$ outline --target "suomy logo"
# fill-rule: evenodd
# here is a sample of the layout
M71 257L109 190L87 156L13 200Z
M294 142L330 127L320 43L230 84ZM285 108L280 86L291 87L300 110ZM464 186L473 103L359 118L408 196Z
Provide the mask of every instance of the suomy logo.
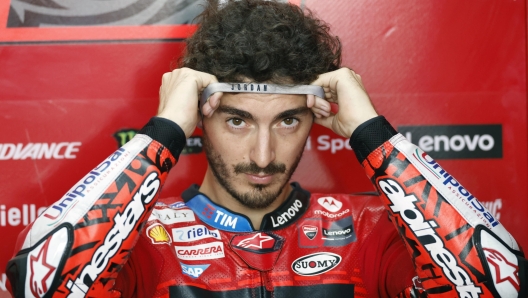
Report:
M415 143L423 150L427 152L436 159L484 158L502 158L502 125L444 125L442 126L402 126L398 127L398 131L404 135L409 141Z
M391 202L390 208L394 213L399 214L402 219L418 240L429 253L432 259L442 270L446 278L455 285L457 290L461 297L475 298L480 296L481 288L475 285L466 271L458 264L455 256L447 249L446 249L441 237L436 233L435 228L438 226L434 220L426 220L421 212L417 209L416 205L418 200L413 194L406 194L402 187L395 180L389 179L383 179L378 182L380 188Z
M336 267L340 262L342 258L338 255L333 253L325 252L320 252L318 253L310 254L297 259L292 263L292 269L296 274L304 276L310 276L319 275L329 271Z

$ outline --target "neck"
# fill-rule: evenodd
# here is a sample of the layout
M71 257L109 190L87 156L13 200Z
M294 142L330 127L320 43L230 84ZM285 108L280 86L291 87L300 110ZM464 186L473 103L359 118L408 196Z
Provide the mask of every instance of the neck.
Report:
M199 191L206 195L215 203L231 210L235 212L243 214L249 218L254 228L259 229L264 215L276 209L287 199L288 195L291 191L291 186L287 184L274 202L267 207L262 209L253 209L241 204L241 203L227 192L218 181L209 166L199 189Z

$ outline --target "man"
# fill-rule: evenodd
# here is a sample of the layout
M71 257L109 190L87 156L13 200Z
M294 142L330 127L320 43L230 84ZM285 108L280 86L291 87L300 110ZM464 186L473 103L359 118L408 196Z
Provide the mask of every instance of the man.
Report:
M158 113L136 137L97 166L20 235L17 255L8 264L7 271L15 296L122 297L408 297L526 297L526 261L516 242L499 222L458 182L425 153L398 134L383 117L377 115L362 84L360 76L348 68L340 68L340 47L338 39L330 36L325 24L294 6L268 1L244 0L219 4L212 1L203 13L201 27L190 40L180 68L163 75ZM314 122L348 138L360 162L380 193L380 197L312 194L289 180L300 158L311 127ZM209 165L201 186L192 186L177 199L157 200L164 181L196 125L203 128L205 149Z

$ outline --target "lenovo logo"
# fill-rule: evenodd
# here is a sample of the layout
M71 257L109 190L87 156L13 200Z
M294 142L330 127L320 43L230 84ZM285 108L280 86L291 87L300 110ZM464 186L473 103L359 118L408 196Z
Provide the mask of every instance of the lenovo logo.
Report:
M480 158L502 158L502 125L496 124L490 125L449 125L427 126L402 126L398 127L398 131L404 135L409 141L415 144L434 158L437 159L457 159Z

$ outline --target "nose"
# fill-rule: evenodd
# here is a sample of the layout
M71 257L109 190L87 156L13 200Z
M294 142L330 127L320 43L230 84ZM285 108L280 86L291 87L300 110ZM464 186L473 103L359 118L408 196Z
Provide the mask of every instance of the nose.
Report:
M250 155L251 161L255 162L259 167L264 168L268 165L275 160L275 155L272 137L270 131L268 127L259 128L256 134L254 143L251 148Z

